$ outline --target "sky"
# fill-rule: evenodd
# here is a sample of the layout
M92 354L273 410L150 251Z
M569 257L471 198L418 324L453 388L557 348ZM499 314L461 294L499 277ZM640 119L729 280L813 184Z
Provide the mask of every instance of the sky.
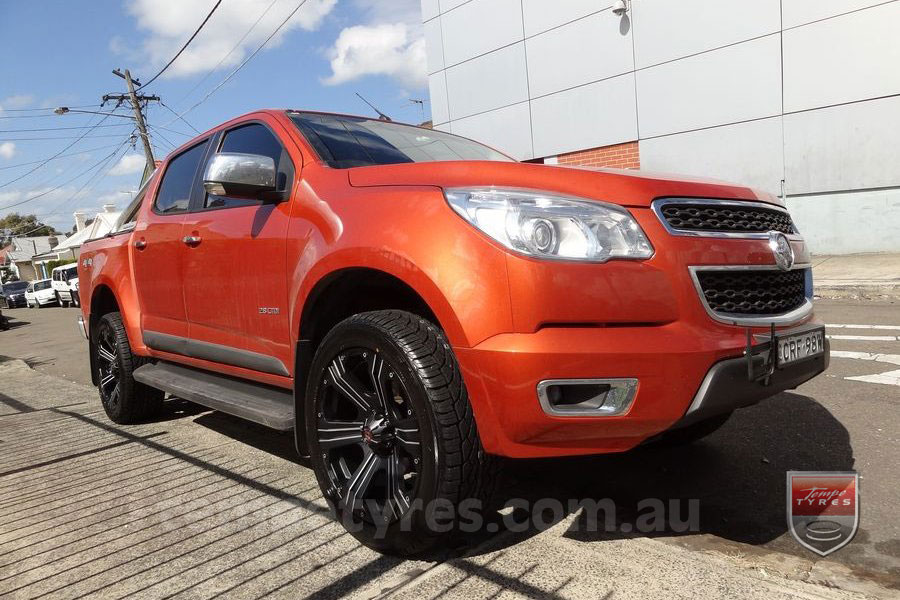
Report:
M32 214L63 232L72 230L74 210L86 212L90 218L107 203L123 209L139 184L144 163L142 144L129 138L134 126L131 119L73 112L79 110L132 114L128 106L101 105L102 95L124 93L126 84L111 70L128 68L133 76L146 83L174 56L211 10L216 0L42 0L0 3L0 218L10 213ZM232 117L259 108L304 108L369 115L373 112L354 94L358 92L395 120L417 123L430 118L426 81L425 51L419 0L306 0L273 38L241 68L231 75L283 23L302 0L223 0L199 34L172 65L141 92L160 96L163 105L151 102L146 114L157 160L195 135ZM58 116L51 109L62 105L73 110ZM59 154L43 166L40 161ZM409 99L425 100L423 107Z

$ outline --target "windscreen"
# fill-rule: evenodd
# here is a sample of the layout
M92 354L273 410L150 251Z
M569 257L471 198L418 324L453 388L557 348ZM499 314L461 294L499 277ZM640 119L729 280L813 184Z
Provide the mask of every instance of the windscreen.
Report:
M439 131L391 122L347 116L297 112L288 112L289 116L323 161L332 167L339 168L419 162L483 160L513 162L511 158L488 147L468 139Z
M6 292L15 292L24 291L28 286L28 282L22 281L18 282L14 282L3 285L3 290Z
M34 290L37 291L50 288L51 287L51 283L48 279L44 281L36 282L34 285Z
M64 275L64 279L67 280L77 277L77 266L65 270Z

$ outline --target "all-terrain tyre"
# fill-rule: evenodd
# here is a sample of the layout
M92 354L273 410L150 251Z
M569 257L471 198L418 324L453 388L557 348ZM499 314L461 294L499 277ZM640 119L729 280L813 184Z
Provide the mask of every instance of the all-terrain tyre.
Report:
M396 310L359 313L339 323L327 334L317 349L310 369L305 394L305 419L312 466L324 495L340 522L362 543L381 552L405 556L426 556L439 545L453 542L460 537L460 516L474 530L473 522L483 523L484 513L492 509L493 490L498 478L499 458L484 453L458 363L444 335L436 325L412 313ZM437 524L435 509L443 511L439 528Z
M120 312L110 312L100 318L92 338L91 350L94 354L92 365L96 370L100 399L107 416L114 422L120 424L130 424L149 420L159 412L164 396L162 391L145 385L135 380L132 375L136 369L150 361L150 359L133 354L128 339Z

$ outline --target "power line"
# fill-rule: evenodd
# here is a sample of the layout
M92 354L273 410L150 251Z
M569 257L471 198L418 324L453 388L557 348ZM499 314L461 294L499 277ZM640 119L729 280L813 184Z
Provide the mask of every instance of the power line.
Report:
M14 129L8 130L0 130L0 133L19 133L42 132L48 131L71 130L91 129L128 126L134 126L130 123L115 123L117 124L101 125L68 126L47 128Z
M108 159L110 155L108 155L85 170L55 187L19 201L0 208L0 212L5 211L11 208L18 206L47 195L80 178L95 168L104 161ZM131 136L123 141L127 142ZM117 148L113 153L119 152Z
M41 111L45 111L47 110L52 111L59 107L44 107L40 108L32 108L10 109L3 108L2 111L5 112L18 112ZM95 103L90 105L85 105L73 106L69 108L87 108L96 107Z
M87 180L70 196L63 201L49 212L41 215L41 221L53 215L79 196L85 188L89 185L91 190L96 186L96 184L100 179L99 175L110 162L114 162L104 174L105 175L109 173L115 165L114 158L122 149L125 144L128 140L126 139L111 153L99 162L99 167L95 173ZM41 227L37 227L26 232L18 234L20 236L26 236L45 227L52 227L44 223Z
M159 104L168 110L173 114L179 119L186 124L193 130L198 134L202 133L199 130L186 120L178 115L174 110L160 100Z
M149 85L159 77L168 67L172 65L199 33L222 2L222 0L218 0L196 30L175 55L160 71L144 84L138 85L137 89L141 89Z
M268 13L278 0L273 0L251 26L231 49L221 60L183 96L179 99L178 103L191 96L196 89L203 83L242 45L244 41L260 22Z
M30 119L53 118L59 118L59 115L52 113L48 114L26 115L4 115L0 111L0 119Z
M166 126L170 125L197 107L204 102L214 93L224 85L260 52L306 2L308 0L301 0L298 4L268 37L243 61L218 84L214 87L199 101L186 110L177 115L177 118L165 124Z
M155 135L162 140L168 145L170 149L174 149L179 146L172 142L167 138L160 132L158 127L152 125L148 125L148 129L149 128L154 131Z
M0 167L0 170L6 170L40 163L46 160L56 160L57 158L61 158L80 155L83 154L87 154L94 151L110 148L119 145L116 143L114 144L110 144L80 151L61 155L55 158L45 159L41 159L33 161L11 165L7 165Z
M4 138L0 139L0 142L11 141L31 141L54 140L69 140L73 139L77 140L73 144L82 139L82 136L46 136L42 137L18 137ZM99 135L91 136L94 138L117 138L121 134L101 134ZM0 187L2 187L7 184L2 184Z
M41 168L51 160L57 158L76 144L95 129L89 129L76 138L74 141L55 154L40 163L32 169L21 175L0 185L1 188L20 180ZM109 115L106 115L94 124L95 127L100 125L107 119Z

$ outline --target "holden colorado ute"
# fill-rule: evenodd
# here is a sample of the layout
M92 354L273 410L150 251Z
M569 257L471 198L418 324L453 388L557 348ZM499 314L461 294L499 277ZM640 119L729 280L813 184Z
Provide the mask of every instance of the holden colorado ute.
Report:
M232 120L192 140L167 157L143 187L111 234L83 245L79 263L83 331L89 341L91 373L109 419L122 425L152 418L167 393L295 435L297 451L309 457L324 498L361 541L382 551L409 554L427 551L442 539L424 516L435 501L457 507L465 499L483 500L496 480L497 457L545 457L621 452L647 442L687 443L719 428L733 411L799 385L825 370L830 356L823 326L814 321L809 253L788 212L776 197L737 185L675 178L636 171L591 170L522 163L474 141L438 131L367 118L302 111L262 110Z

